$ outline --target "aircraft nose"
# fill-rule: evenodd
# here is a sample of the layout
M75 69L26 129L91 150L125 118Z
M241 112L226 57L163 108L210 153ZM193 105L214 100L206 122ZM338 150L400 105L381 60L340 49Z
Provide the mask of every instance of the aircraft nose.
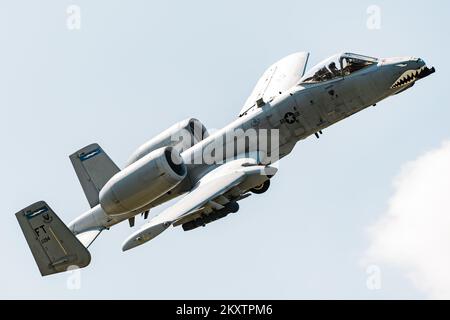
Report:
M391 57L389 58L385 58L381 60L381 65L388 66L411 67L417 67L419 68L425 65L425 63L421 58L411 57Z
M411 58L409 62L412 64L415 69L419 69L425 66L426 66L426 64L424 60L420 58Z
M426 63L423 59L414 57L403 57L399 58L390 58L382 60L382 66L383 64L390 75L388 79L394 79L390 88L397 90L405 88L410 87L414 84L414 82L427 76L435 71L433 67L430 69L426 67Z
M420 58L417 58L416 62L420 65L420 67L427 65L426 64L424 60Z

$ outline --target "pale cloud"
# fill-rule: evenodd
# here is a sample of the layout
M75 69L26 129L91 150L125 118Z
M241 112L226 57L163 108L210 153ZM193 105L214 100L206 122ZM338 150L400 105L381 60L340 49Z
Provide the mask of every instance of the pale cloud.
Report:
M369 229L370 245L366 253L365 262L384 264L401 268L417 287L428 294L430 298L445 299L450 299L450 141L446 141L439 148L426 153L415 160L405 164L400 173L394 180L394 192L389 201L387 209L376 222Z

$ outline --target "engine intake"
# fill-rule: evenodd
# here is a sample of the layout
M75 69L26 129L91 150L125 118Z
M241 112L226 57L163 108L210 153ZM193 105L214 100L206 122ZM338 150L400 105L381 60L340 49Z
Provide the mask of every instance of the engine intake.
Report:
M208 132L205 126L198 120L194 118L189 118L179 122L156 136L142 145L133 153L127 163L131 164L153 151L165 146L173 147L181 152L191 147L208 136Z
M175 187L186 177L187 170L182 158L174 148L170 147L163 147L146 155L113 176L105 185L101 190L99 196L99 201L102 208L108 215L117 215L129 212L140 208L150 203Z

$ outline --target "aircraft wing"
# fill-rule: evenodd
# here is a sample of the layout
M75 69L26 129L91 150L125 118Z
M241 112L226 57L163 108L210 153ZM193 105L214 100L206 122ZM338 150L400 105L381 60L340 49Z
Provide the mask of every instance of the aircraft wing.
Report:
M285 91L296 85L304 74L309 56L309 53L305 52L297 52L286 57L273 64L266 70L258 81L250 96L246 101L239 115L240 117L253 108L258 100L262 98L264 102L268 102L281 92Z
M147 224L127 238L122 247L123 251L129 250L146 242L152 239L167 229L171 225L180 225L176 222L181 220L186 221L186 218L209 208L221 209L224 206L219 202L223 201L223 195L226 194L236 188L234 196L238 198L249 189L260 184L276 173L276 169L272 167L262 166L257 164L254 159L241 159L231 161L213 170L202 178L197 184L187 195L174 205L170 207L154 218Z

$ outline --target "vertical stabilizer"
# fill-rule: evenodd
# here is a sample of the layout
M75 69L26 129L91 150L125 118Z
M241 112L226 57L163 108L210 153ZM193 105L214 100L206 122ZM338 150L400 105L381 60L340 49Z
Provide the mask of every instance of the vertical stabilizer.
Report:
M16 214L17 219L36 262L40 271L43 276L66 271L71 266L76 266L80 268L87 266L90 262L91 258L90 253L53 211L44 201L39 201L23 209Z
M91 208L99 204L99 192L110 178L120 171L118 167L98 144L94 143L85 147L70 155L70 159L86 197L91 207Z

